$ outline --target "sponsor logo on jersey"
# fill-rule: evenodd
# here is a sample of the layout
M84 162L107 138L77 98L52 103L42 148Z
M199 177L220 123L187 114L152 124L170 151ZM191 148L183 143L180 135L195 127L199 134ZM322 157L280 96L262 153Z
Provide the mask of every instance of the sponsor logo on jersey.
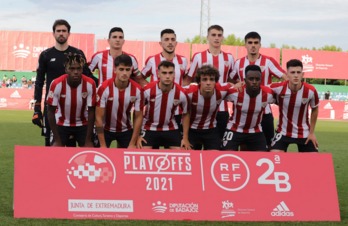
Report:
M176 106L180 103L180 100L178 99L174 99L173 103L175 107Z
M309 100L309 98L302 98L302 104L307 104Z
M48 98L53 98L54 96L54 95L53 91L49 91L48 96Z

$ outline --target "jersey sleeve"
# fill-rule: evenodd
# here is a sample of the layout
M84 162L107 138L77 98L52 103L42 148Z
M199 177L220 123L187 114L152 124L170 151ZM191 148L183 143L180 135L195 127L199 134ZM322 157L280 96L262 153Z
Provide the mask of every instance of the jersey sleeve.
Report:
M46 53L45 51L40 54L38 62L38 66L36 72L37 72L36 77L34 93L34 98L36 101L36 103L41 103L42 99L42 90L44 85L46 72L47 72L46 69L47 68L46 63Z
M281 67L279 64L274 58L270 57L269 60L269 66L270 74L274 76L275 76L280 79L282 76L282 75L286 73Z
M94 81L91 80L89 84L90 86L89 92L88 93L87 106L90 107L95 107L96 105L96 86L94 82Z
M146 61L145 67L142 69L141 73L145 78L149 77L152 73L152 70L153 64L150 56Z
M49 90L49 94L48 92L46 103L51 106L56 106L58 105L59 97L59 90L57 86L57 84L55 80L53 80L51 84Z
M240 79L238 71L239 67L239 61L238 59L235 63L234 61L234 65L232 70L229 75L229 78L235 81L241 81L241 79Z
M99 55L98 54L100 53L95 53L92 57L90 62L88 64L89 69L93 72L94 71L98 68L99 59Z
M317 108L319 105L319 98L318 93L316 89L314 89L313 92L313 97L311 99L310 104L311 108Z
M182 113L185 114L189 112L189 100L188 96L184 90L183 90L180 96L181 101Z
M101 84L97 91L96 106L101 108L105 108L106 107L107 95L106 89L104 85L103 83L102 86Z
M199 58L197 54L196 54L192 57L192 61L189 69L187 74L189 77L194 78L196 74L196 72L199 66Z

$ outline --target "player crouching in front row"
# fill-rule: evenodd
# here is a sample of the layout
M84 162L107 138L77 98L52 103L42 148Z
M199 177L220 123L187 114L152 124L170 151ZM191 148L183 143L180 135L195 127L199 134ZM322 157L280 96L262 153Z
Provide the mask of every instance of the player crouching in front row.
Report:
M66 146L66 143L70 136L74 136L79 146L93 147L92 139L91 139L93 130L95 114L96 94L96 85L92 78L90 78L82 74L84 64L86 63L82 55L69 53L67 56L65 64L65 69L67 74L65 74L53 80L51 84L47 98L48 114L48 121L53 133L53 141L52 146ZM88 113L86 110L88 107Z

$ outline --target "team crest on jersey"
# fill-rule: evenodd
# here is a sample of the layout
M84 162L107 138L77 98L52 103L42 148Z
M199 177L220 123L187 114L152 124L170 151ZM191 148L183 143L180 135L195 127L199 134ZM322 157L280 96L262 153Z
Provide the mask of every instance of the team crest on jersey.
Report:
M82 92L82 98L86 99L85 98L87 97L88 93L86 92Z
M265 70L265 66L260 66L262 72L266 71Z
M309 98L302 98L302 104L307 104L309 100Z
M109 101L113 101L115 99L113 97L109 97L108 100Z
M131 96L130 98L130 102L133 103L135 102L136 98L135 96Z
M219 100L218 99L216 103L218 104L216 105L221 105L219 104L223 101L220 99Z
M238 106L242 106L244 104L240 102L237 103Z
M186 68L185 69L184 65L180 64L180 68L181 70L185 70Z
M176 106L180 103L180 100L178 99L174 99L173 103L175 107Z
M53 95L53 91L49 91L48 97L51 98L53 98L54 94Z
M151 102L155 102L155 98L151 98L150 101Z
M269 104L267 102L262 102L262 108L264 108Z
M67 96L64 94L59 97L64 98Z
M229 63L228 61L224 61L225 66L228 67Z

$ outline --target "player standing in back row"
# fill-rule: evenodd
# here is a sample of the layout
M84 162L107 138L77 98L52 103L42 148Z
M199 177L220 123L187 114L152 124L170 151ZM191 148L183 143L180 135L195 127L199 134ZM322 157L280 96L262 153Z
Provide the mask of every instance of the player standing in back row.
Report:
M232 55L221 50L222 42L224 38L223 33L224 31L222 27L218 25L213 25L208 28L208 33L207 38L209 47L206 51L196 53L193 55L191 65L189 70L188 75L191 79L191 82L195 80L196 73L198 69L204 65L211 65L219 71L220 75L218 83L226 83L229 79L229 75L233 69L234 65L234 59ZM221 140L222 139L229 117L227 102L223 101L222 102L219 107L219 110L216 116L217 126Z
M113 27L109 32L108 41L110 49L97 52L93 55L89 64L89 67L91 71L98 69L98 73L99 85L103 83L106 80L111 78L115 76L114 71L114 61L116 57L125 54L130 56L132 60L132 74L133 78L140 75L140 72L138 68L138 64L136 58L134 56L123 51L122 48L125 42L123 29L119 27Z
M247 56L239 59L235 62L234 68L231 74L231 78L236 81L245 81L245 68L249 65L258 65L261 69L262 74L261 79L261 85L266 86L272 82L272 76L282 79L286 80L286 73L280 66L278 62L276 62L274 58L264 55L260 53L261 43L261 36L256 32L248 32L244 38L245 42L245 47L247 51ZM274 120L271 109L270 105L268 105L265 110L261 123L262 129L265 135L268 147L270 147L271 141L274 135Z

